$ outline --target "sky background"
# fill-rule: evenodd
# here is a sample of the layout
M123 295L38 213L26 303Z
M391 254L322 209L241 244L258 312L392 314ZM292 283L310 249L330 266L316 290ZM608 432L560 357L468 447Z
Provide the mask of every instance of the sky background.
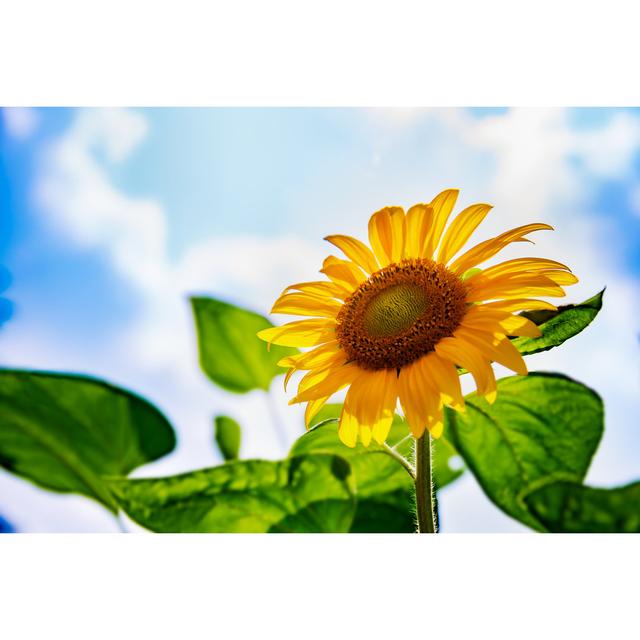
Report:
M472 239L477 241L526 222L549 222L557 230L535 235L536 244L525 253L556 259L571 266L581 283L568 289L568 301L579 302L606 286L604 309L587 331L557 349L528 358L529 370L557 370L595 388L605 400L606 431L587 479L593 485L610 486L640 479L640 109L11 109L2 110L0 121L0 363L5 366L89 373L136 391L155 403L171 420L179 435L179 447L167 458L134 472L136 476L170 474L221 462L212 444L212 416L225 412L243 424L242 457L278 457L286 453L272 428L264 392L231 395L211 385L198 369L193 325L187 300L193 294L213 295L265 314L286 284L315 279L323 257L332 252L321 237L331 233L349 233L365 239L368 215L386 205L407 206L430 199L443 188L461 188L458 208L482 200L496 206ZM18 531L117 531L119 526L104 509L86 498L49 493L0 470L0 516ZM485 497L469 473L439 494L442 531L525 531L523 527L497 510ZM302 431L301 409L289 407L279 378L270 393L292 442ZM521 246L504 255L525 255Z

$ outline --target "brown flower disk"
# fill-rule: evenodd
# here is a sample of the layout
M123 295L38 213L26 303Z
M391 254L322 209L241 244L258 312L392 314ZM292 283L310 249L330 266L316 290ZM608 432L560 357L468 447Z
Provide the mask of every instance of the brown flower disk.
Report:
M399 369L429 353L439 341L452 335L459 325L466 312L466 285L443 265L428 259L407 259L398 264L392 264L373 274L348 297L338 315L336 331L338 341L350 361L356 362L360 367L371 370L388 369Z

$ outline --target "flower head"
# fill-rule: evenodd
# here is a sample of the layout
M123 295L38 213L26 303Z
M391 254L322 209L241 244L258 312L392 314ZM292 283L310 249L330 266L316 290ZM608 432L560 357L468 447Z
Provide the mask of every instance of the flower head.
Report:
M325 238L342 252L346 258L327 257L320 272L328 279L291 285L277 300L271 312L312 317L264 330L257 334L268 343L312 349L283 359L278 363L288 368L285 386L295 371L308 371L301 380L293 403L306 402L306 425L331 396L344 387L348 387L338 428L342 442L353 447L359 439L366 447L372 439L382 444L387 436L399 401L413 436L420 437L427 428L433 437L439 437L443 429L443 406L465 410L457 366L470 371L479 393L491 403L496 399L496 381L491 362L497 362L524 376L528 372L523 359L508 336L539 336L540 329L517 311L557 308L540 298L565 296L563 286L578 282L567 266L551 260L532 257L512 259L483 269L479 268L510 243L524 240L533 231L553 229L549 225L538 223L518 227L483 242L461 253L464 245L492 208L486 204L473 204L462 211L447 225L459 191L446 189L427 204L416 204L405 213L401 207L385 207L369 218L370 247L347 235L333 235Z

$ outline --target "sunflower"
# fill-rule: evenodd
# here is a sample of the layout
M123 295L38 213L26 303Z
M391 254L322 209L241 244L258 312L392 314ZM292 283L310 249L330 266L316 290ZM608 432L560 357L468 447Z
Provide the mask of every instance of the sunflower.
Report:
M489 204L475 204L463 209L447 227L459 190L444 190L428 204L416 204L405 213L401 207L385 207L371 216L368 227L370 248L357 239L343 234L325 237L346 257L327 256L320 271L328 279L290 285L276 301L271 312L310 317L260 331L259 337L272 344L313 349L283 358L278 364L288 368L284 388L295 371L306 371L291 403L307 403L305 417L307 425L329 398L347 386L338 432L343 443L353 448L359 440L367 447L372 439L381 444L386 440L399 401L412 434L419 439L427 429L435 439L443 433L443 406L465 411L458 368L466 369L473 377L478 394L493 404L497 391L492 361L526 376L526 364L508 336L539 337L540 329L517 311L557 308L536 297L564 297L563 286L578 282L567 266L552 260L530 257L513 259L482 269L478 268L511 243L526 241L528 233L553 228L539 222L514 228L460 253L467 241L492 208Z

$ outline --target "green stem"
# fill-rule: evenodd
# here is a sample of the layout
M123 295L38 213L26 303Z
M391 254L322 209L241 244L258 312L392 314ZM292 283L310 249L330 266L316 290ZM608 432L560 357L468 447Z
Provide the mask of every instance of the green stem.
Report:
M437 533L435 498L433 490L432 465L432 450L431 435L426 431L424 435L416 440L415 458L416 462L415 485L416 505L418 524L418 533Z
M415 470L409 461L405 458L393 448L384 443L382 446L382 452L391 457L401 464L415 482Z

